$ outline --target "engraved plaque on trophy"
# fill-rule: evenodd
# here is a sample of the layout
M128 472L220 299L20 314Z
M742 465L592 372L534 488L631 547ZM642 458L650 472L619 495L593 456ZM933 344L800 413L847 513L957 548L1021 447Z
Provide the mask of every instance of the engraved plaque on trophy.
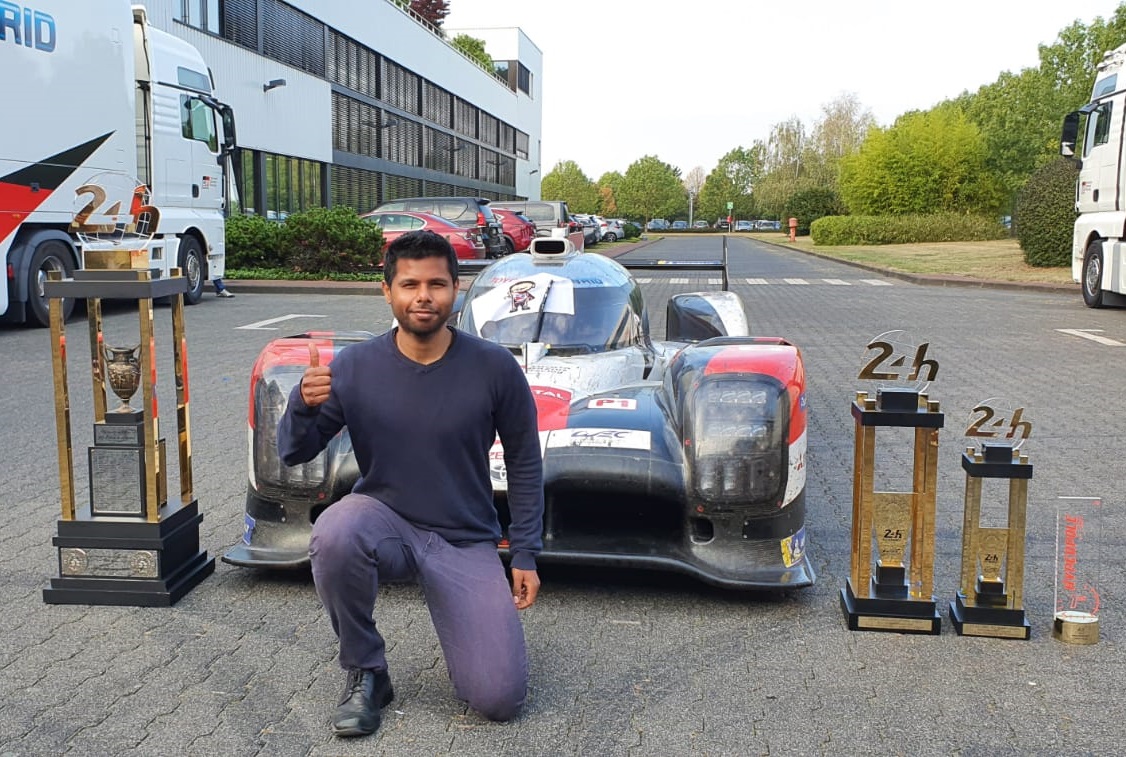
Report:
M1032 432L1022 407L1012 408L1011 404L1000 398L990 398L979 403L973 408L966 435L970 443L961 457L966 476L960 589L950 607L951 620L958 634L1026 640L1030 638L1030 625L1022 608L1027 498L1027 487L1033 468L1019 448ZM982 525L982 506L983 480L1008 480L1008 498L1004 525Z
M1101 497L1059 497L1057 507L1055 585L1055 610L1053 620L1053 637L1067 643L1089 645L1099 641L1099 616L1102 603L1101 591L1100 560L1102 505Z
M940 631L940 619L933 591L934 545L938 434L944 420L937 401L929 399L925 389L938 374L938 362L929 356L929 343L915 341L903 331L891 331L870 340L859 379L875 382L875 391L858 391L851 409L855 424L851 561L851 572L839 599L850 630L873 630L933 634ZM876 433L879 428L913 429L911 488L905 491L876 490Z

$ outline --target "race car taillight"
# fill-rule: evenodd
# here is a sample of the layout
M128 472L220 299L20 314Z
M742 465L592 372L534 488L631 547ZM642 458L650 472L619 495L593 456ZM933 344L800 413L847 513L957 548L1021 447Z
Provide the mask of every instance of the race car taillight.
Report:
M251 441L251 476L257 490L262 494L283 493L291 497L295 494L312 495L319 491L326 479L328 457L324 451L307 463L287 467L281 460L277 448L277 426L286 407L290 390L301 380L305 366L281 366L258 378L253 388L253 417L250 425Z
M766 377L750 378L744 376L715 378L701 382L693 393L687 418L685 448L690 464L692 486L699 499L720 503L781 503L787 470L786 425L789 414L787 396L780 383Z

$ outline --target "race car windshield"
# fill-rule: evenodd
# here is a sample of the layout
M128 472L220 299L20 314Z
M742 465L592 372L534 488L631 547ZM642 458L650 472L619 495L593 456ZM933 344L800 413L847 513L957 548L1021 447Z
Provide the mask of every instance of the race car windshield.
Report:
M520 311L516 305L513 312L477 325L470 316L464 326L480 336L511 348L517 348L526 343L537 342L545 344L552 353L579 353L600 352L635 343L639 337L639 325L630 306L627 292L622 289L599 287L582 288L577 286L574 290L574 314L551 312L538 307Z

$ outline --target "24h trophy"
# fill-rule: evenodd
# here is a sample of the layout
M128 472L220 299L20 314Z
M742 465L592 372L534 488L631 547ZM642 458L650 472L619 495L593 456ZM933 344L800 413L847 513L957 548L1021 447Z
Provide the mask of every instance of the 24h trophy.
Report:
M73 227L82 242L85 267L66 280L54 271L44 287L49 300L61 505L61 516L53 543L58 548L59 574L43 592L45 602L63 604L167 606L175 603L214 570L214 559L199 549L199 525L202 520L192 488L188 371L182 297L188 285L177 269L166 279L148 267L148 257L160 213L148 203L147 188L124 174L106 173L78 189ZM76 507L75 496L66 339L61 300L70 297L87 299L90 362L94 407L93 446L88 448L89 504ZM157 375L153 299L170 299L173 332L172 361L175 380L180 498L168 503L165 439L161 438L156 391ZM102 298L133 300L138 306L140 340L135 346L117 347L105 344L101 305ZM107 384L121 405L107 409ZM139 409L129 403L139 388L142 394Z

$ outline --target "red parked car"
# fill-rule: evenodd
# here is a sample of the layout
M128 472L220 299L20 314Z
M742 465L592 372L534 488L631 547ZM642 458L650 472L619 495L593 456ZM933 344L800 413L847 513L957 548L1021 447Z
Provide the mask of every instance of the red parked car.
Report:
M497 208L493 208L493 213L501 222L507 248L506 254L510 254L527 251L536 235L536 227L535 223L523 215L515 211Z
M459 259L484 259L486 255L486 247L477 229L464 227L440 217L426 213L402 211L373 211L360 216L380 226L383 233L384 251L389 243L406 232L425 229L437 233L450 241Z

